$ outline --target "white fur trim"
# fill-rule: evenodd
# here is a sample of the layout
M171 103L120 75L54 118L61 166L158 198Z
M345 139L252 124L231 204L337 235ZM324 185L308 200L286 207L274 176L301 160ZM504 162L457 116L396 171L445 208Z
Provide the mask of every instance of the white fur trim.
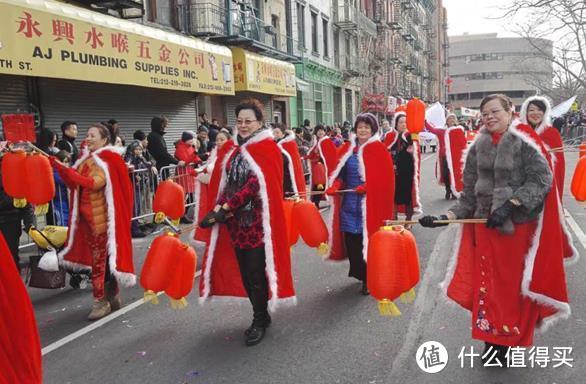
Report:
M464 224L455 224L458 226L455 238L455 241L453 251L449 261L447 271L444 279L439 285L443 292L447 298L447 291L450 283L453 278L457 264L459 251L460 248L464 230Z
M420 184L419 186L420 178L420 150L419 141L415 140L414 142L412 155L414 160L414 173L413 186L415 189L415 204L413 208L414 215L420 214L423 212L423 208L420 197Z
M569 245L572 252L572 256L564 258L564 265L568 266L573 265L580 259L580 255L573 243L573 238L566 224L565 213L561 202L559 192L558 194L556 190L557 200L556 198L559 212L559 216L560 224L562 229L562 233L565 237ZM556 186L555 180L553 185Z
M203 291L200 300L203 301L209 297L211 289L211 270L213 263L215 252L219 234L219 224L214 224L211 231L208 253L206 262L203 266L202 277L203 275ZM226 154L221 165L221 177L218 189L218 196L221 195L226 184L226 171L225 173L226 166L236 147L234 147L230 152Z
M199 210L201 202L201 182L196 179L195 183L194 196L194 203L193 207L194 211L194 222L198 223L199 214ZM190 239L195 239L195 236L197 232L198 226L195 226L193 230L190 234Z
M297 185L296 180L293 163L292 159L289 153L282 146L281 142L276 143L278 146L281 152L287 159L287 165L288 167L291 184L293 190L294 196L298 196L298 189Z
M295 141L296 137L294 133L291 132L291 133L283 137L278 143L279 144L285 143L288 142Z
M247 150L247 145L241 146L241 154L248 163L252 172L256 175L259 183L259 195L261 199L262 205L263 238L265 251L266 267L266 271L268 279L268 284L271 297L268 304L271 311L275 310L280 302L278 295L278 290L277 273L275 265L275 255L273 246L272 231L272 227L270 222L271 216L268 192L265 178L259 165L254 160L254 159Z
M453 195L459 198L460 194L461 193L456 190L455 181L454 168L452 160L451 147L450 137L449 135L450 131L458 129L464 132L464 128L461 126L455 126L446 129L446 132L444 137L445 141L446 151L446 158L448 166L449 171L450 183L450 188Z
M538 134L542 134L547 127L551 125L550 112L551 114L551 105L550 100L542 96L535 95L528 98L523 102L520 112L520 119L522 123L531 125L530 124L527 117L527 112L530 101L540 101L544 103L546 107L542 121L539 126L534 129Z
M543 226L543 212L541 212L538 218L536 230L531 242L531 246L525 257L525 265L521 287L522 294L528 297L541 305L545 305L553 308L557 310L557 313L546 318L538 326L538 330L542 332L546 331L551 326L560 319L565 319L569 317L572 312L568 303L562 302L541 294L531 291L530 287L535 259L540 243L540 239Z
M369 239L367 222L367 194L364 194L362 200L361 204L362 208L363 242L363 258L365 262L367 262L368 256L368 249ZM375 133L367 142L360 146L358 152L359 172L363 182L363 184L366 180L366 173L363 154L366 147L376 141L380 141L380 137L378 133Z

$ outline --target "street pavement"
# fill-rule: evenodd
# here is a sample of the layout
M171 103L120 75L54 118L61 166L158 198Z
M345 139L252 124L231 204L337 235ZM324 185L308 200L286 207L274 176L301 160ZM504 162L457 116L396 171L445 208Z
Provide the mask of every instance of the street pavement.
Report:
M468 361L462 369L458 355L463 346L481 353L483 344L470 338L471 323L469 314L443 298L438 286L446 271L449 251L455 239L455 227L428 229L415 226L413 230L418 243L421 261L421 280L417 288L417 298L413 304L398 303L402 316L393 318L379 316L375 299L360 295L360 283L347 277L348 264L326 262L300 241L293 249L292 262L298 301L296 306L277 310L263 343L253 347L244 347L243 332L250 324L252 312L248 301L238 299L214 302L200 306L197 301L197 288L188 298L189 306L182 310L171 309L168 300L162 296L158 306L139 303L143 293L140 287L122 290L126 308L97 323L90 323L85 319L92 303L91 290L74 290L67 288L53 291L28 288L35 308L43 349L44 383L118 383L122 384L243 383L259 384L266 383L492 383L583 383L586 370L584 362L586 331L584 276L586 271L583 260L566 270L573 313L571 317L535 339L536 346L572 347L573 367L521 368L484 368L476 358L474 369ZM454 203L443 199L443 189L434 181L435 154L423 154L421 187L424 210L429 214L443 213ZM416 364L416 351L421 343L432 340L442 343L450 354L446 368L435 374L424 373ZM577 154L568 154L566 207L579 227L586 229L586 211L569 196L569 181L577 159ZM134 241L136 267L139 272L152 237ZM574 235L576 248L584 255L584 248ZM195 247L200 257L204 250Z

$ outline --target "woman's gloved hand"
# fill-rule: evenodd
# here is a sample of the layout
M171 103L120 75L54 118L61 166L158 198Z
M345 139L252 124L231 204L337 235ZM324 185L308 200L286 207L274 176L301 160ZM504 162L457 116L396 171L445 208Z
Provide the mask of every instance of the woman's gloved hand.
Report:
M364 184L357 186L354 190L356 194L362 195L366 194L367 190L366 188L366 184Z
M437 216L428 215L423 217L419 218L419 222L423 227L434 228L449 225L446 223L436 223L436 221L443 220L448 220L448 216L447 215L443 215Z
M503 205L492 212L489 217L486 224L486 228L496 228L502 226L508 218L512 215L515 205L510 201L506 201Z

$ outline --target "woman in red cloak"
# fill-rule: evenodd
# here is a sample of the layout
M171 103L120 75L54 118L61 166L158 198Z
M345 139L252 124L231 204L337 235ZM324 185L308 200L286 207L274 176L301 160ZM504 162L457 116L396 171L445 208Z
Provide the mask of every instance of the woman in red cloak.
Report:
M487 218L487 224L464 224L460 226L454 253L443 286L448 297L472 313L472 337L485 342L487 352L494 350L503 366L509 346L532 346L535 328L545 329L560 319L570 316L563 263L562 246L562 234L559 226L547 224L558 222L557 193L548 161L547 153L540 139L530 127L512 121L512 102L506 95L495 94L485 97L480 106L484 125L467 151L463 176L464 188L457 202L446 215L422 217L419 222L425 227L445 226L434 222L439 219L474 218Z
M393 218L394 183L393 164L390 154L380 139L378 122L375 116L369 113L362 113L357 116L354 126L355 134L341 148L341 157L330 178L330 186L326 192L331 198L333 210L328 227L330 251L328 259L338 261L348 258L350 262L349 276L362 281L362 294L367 295L366 268L369 237L381 227L385 221ZM341 189L354 191L338 194Z
M210 241L204 256L200 286L200 297L202 301L213 296L248 297L253 307L253 322L245 332L245 344L250 347L261 342L272 320L267 309L275 309L279 304L296 302L291 271L290 254L283 204L283 158L280 150L274 141L272 131L263 127L264 119L262 104L258 100L250 99L240 103L236 108L238 134L236 140L238 145L225 156L220 168L221 174L216 205L200 223L200 227L212 227Z
M520 111L520 119L522 123L531 126L540 137L548 151L554 148L558 150L549 153L553 172L559 198L560 222L565 239L564 244L564 253L566 264L571 264L576 262L579 258L579 254L572 242L572 236L566 225L562 202L563 197L565 174L565 159L562 138L558 130L551 126L550 119L551 106L549 102L545 97L537 96L533 96L525 100Z
M334 143L330 137L326 135L326 128L322 125L317 125L314 130L314 144L309 151L307 156L310 161L310 174L311 192L317 192L324 191L328 186L328 178L334 168L333 164L337 158L336 147ZM311 200L319 209L319 203L326 198L323 194L316 194L311 196Z
M133 199L133 190L124 161L114 147L109 146L109 133L107 128L101 124L94 124L88 130L87 147L83 154L72 167L64 165L51 156L51 162L71 192L69 228L66 246L59 254L61 263L74 270L91 269L94 301L88 320L96 320L121 307L118 285L131 286L135 284L137 278L134 274L130 228Z

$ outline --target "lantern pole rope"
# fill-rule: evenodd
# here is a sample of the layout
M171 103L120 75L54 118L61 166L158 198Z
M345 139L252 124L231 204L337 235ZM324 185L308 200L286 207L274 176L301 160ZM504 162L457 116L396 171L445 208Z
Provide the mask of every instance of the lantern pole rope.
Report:
M487 219L478 218L474 219L464 219L442 220L436 220L432 223L437 224L454 224L458 223L465 224L485 224L487 221ZM407 225L420 224L418 220L385 220L385 225Z

